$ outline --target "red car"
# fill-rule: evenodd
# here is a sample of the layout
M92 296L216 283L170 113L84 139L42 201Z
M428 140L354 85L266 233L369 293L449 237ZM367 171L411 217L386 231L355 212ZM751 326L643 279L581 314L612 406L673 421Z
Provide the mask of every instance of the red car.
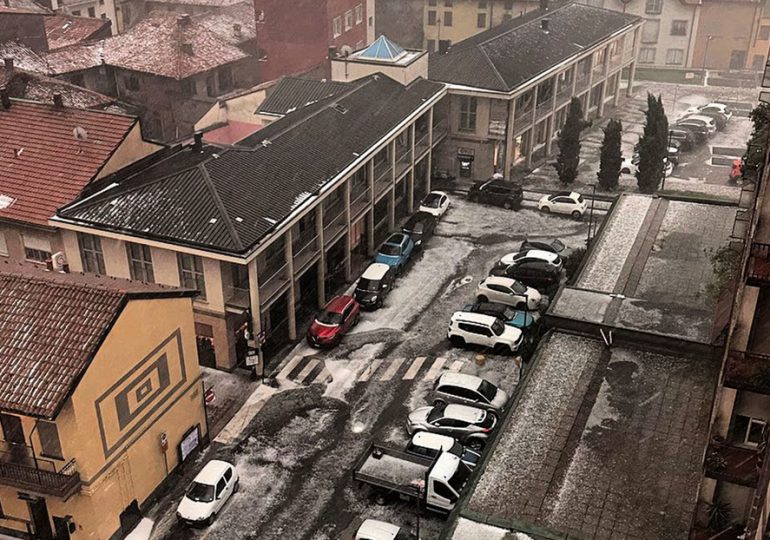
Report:
M353 297L345 295L333 297L316 316L307 332L307 341L310 346L318 348L325 347L333 347L339 344L344 334L358 322L360 313L360 306Z
M741 159L735 159L732 164L731 170L729 174L729 179L733 182L737 182L741 178L742 174L742 170L743 160Z

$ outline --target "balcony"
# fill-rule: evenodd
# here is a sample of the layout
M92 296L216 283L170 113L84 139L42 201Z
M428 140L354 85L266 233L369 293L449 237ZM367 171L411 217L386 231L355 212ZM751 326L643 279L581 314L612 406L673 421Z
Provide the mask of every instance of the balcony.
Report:
M602 77L606 74L606 68L604 62L604 61L601 62L593 68L593 75L594 81L595 81Z
M448 132L448 122L444 119L433 124L433 135L432 142L433 146L434 146L443 140L447 136Z
M748 285L757 286L770 285L770 244L767 243L753 242L750 249L750 256L746 276L746 281Z
M578 75L576 80L575 95L577 95L582 91L588 88L590 80L589 74L585 73L586 74Z
M412 154L411 150L406 150L403 154L399 154L397 149L397 155L395 165L395 177L398 178L411 166Z
M374 170L374 182L375 200L378 198L391 186L392 182L391 174L392 170L387 161L375 165Z
M740 351L730 351L728 355L724 370L724 385L729 387L751 391L767 395L770 395L770 355Z
M520 111L518 110L515 111L514 122L514 135L517 135L532 126L533 122L532 115L534 109L530 106Z
M536 113L536 119L540 119L552 112L554 103L553 98L554 97L550 97L545 100L538 103Z
M429 149L429 133L426 126L425 131L415 131L415 158L418 159Z
M350 209L351 221L354 222L359 215L363 213L369 208L370 202L370 196L369 189L364 187L364 188L355 189L355 187L351 194L350 201Z
M259 287L260 303L264 306L276 297L289 282L288 275L288 264L283 264L276 268L275 265L268 266L260 272L259 279Z
M0 483L7 486L66 499L73 495L80 489L81 481L74 459L57 468L57 462L39 458L30 447L3 442L0 452Z
M336 204L328 208L324 209L324 236L325 248L331 245L347 227L346 217L343 206L340 204Z
M295 274L301 272L309 263L313 261L320 252L320 249L317 235L304 235L306 236L296 238L293 243L293 248L294 270Z
M756 449L735 446L722 442L714 442L709 445L706 455L704 466L707 477L753 488L757 486L759 470L758 470L760 454Z

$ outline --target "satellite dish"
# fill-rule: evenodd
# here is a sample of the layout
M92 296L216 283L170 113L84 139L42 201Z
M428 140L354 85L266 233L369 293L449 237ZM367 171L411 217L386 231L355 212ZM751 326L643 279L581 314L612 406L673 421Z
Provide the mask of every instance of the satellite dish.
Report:
M75 139L81 141L85 141L88 139L88 135L87 131L83 128L79 126L76 126L73 130L73 135Z

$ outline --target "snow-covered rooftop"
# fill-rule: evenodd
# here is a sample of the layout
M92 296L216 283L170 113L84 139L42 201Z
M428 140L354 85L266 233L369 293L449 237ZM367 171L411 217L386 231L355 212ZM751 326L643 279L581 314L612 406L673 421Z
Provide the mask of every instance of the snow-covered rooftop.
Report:
M695 359L651 353L624 347L605 348L601 341L559 332L548 336L532 366L530 375L509 415L455 527L455 538L461 540L474 533L498 533L473 526L463 521L492 523L516 531L549 531L555 535L582 538L643 538L676 539L687 537L692 513L695 509L703 448L706 443L713 389L717 381L719 364L707 358Z

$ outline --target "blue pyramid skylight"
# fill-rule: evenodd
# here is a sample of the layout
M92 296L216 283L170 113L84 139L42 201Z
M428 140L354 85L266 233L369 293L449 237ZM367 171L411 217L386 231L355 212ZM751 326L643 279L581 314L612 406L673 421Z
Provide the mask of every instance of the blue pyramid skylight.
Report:
M366 48L357 55L360 58L364 58L383 61L395 61L405 53L404 49L390 40L386 36L382 35L378 38Z

